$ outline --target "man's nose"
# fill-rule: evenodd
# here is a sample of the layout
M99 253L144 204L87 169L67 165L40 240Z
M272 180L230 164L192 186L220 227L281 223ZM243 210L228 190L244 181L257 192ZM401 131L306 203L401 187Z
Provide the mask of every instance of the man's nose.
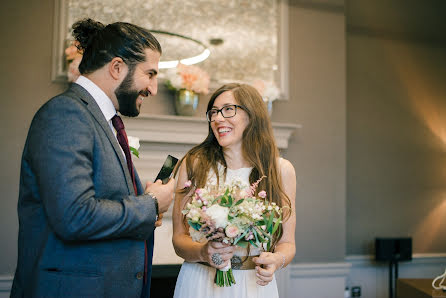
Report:
M155 79L151 81L148 87L148 89L153 97L154 96L157 94L158 83L156 77Z

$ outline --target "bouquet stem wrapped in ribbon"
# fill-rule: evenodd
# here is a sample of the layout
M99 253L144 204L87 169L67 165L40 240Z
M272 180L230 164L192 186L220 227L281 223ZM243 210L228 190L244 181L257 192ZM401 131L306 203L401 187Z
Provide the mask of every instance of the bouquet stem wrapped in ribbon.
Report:
M197 188L191 200L182 212L189 225L189 232L193 240L198 242L209 241L220 241L224 243L246 248L250 245L270 251L272 247L273 239L281 232L282 218L282 209L275 202L268 202L266 192L262 190L255 195L256 187L265 176L251 185L243 185L240 181L235 181L231 184L216 188L217 187ZM227 267L221 270L217 269L214 283L221 287L236 284L230 262ZM191 182L187 181L185 187L191 187Z

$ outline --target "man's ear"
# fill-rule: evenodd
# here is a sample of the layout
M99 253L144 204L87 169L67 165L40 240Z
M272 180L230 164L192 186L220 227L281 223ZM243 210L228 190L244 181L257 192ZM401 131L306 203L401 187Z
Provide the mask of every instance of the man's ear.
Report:
M128 68L124 61L119 57L115 57L109 62L109 66L108 69L110 74L113 79L118 80L119 80L125 76Z

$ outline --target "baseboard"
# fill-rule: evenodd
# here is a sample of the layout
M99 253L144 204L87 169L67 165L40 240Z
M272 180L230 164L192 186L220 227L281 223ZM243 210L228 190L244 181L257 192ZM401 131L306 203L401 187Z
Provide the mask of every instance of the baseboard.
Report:
M13 280L13 276L11 275L0 275L0 298L6 298L10 296L10 292L12 287Z
M351 264L351 270L345 284L349 287L357 286L361 287L361 298L388 298L389 290L389 281L388 264L374 261L374 255L351 255L346 257L345 261ZM443 273L446 267L446 253L439 253L435 254L413 254L412 261L402 262L398 264L400 278L434 278Z

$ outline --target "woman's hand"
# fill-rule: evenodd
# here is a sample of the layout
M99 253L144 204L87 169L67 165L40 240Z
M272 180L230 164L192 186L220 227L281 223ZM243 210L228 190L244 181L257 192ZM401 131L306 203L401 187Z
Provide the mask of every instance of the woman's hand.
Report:
M159 227L162 226L162 222L163 216L164 213L160 213L156 222L155 223L155 227Z
M282 258L280 254L276 253L266 252L262 252L259 257L253 258L253 262L257 265L255 269L256 271L256 275L258 279L257 284L264 286L273 280L274 273L282 263Z
M217 269L222 269L226 267L230 261L234 253L235 247L229 244L225 244L221 242L212 241L208 241L201 249L201 253L203 261L209 263L213 267ZM214 260L212 259L214 254ZM221 258L221 264L219 261ZM217 264L214 262L216 260Z

